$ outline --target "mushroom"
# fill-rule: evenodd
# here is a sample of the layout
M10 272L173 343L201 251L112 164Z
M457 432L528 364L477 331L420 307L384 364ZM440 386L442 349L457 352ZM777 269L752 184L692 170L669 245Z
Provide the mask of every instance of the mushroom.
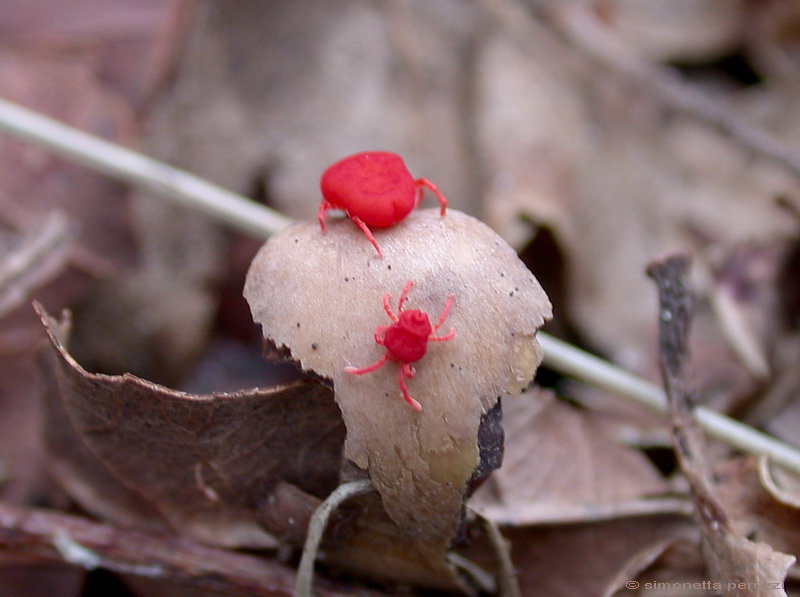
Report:
M444 553L459 528L468 484L479 462L478 432L482 417L494 407L501 395L520 393L529 386L543 355L534 334L551 315L551 305L539 283L506 242L481 221L451 209L444 218L435 209L416 210L396 226L374 232L384 253L382 259L353 224L343 220L330 222L326 234L312 222L299 222L274 235L257 254L248 273L244 291L255 321L261 324L265 338L292 357L304 369L331 380L347 431L344 456L368 473L390 517L409 538L432 553ZM409 281L413 281L404 306L427 313L434 325L450 296L454 296L442 333L454 328L457 335L447 342L429 343L427 353L415 363L416 375L407 381L409 391L423 408L418 412L404 400L397 381L399 363L390 362L364 376L345 373L345 367L362 367L378 360L387 350L376 342L376 328L391 324L384 307L384 296L391 294L391 310Z

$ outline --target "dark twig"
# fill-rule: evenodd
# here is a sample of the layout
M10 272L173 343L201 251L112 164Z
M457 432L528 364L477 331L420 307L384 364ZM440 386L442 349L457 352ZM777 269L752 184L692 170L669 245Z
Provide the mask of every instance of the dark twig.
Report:
M741 597L760 597L768 593L785 597L786 593L780 588L795 557L775 551L766 544L753 542L735 532L722 503L715 493L712 478L712 469L707 457L703 436L694 415L694 408L686 383L686 371L689 355L688 349L689 327L691 316L691 297L685 281L689 260L685 255L677 255L651 265L647 272L658 284L660 303L660 357L673 428L673 442L681 469L689 484L694 502L701 535L700 545L709 577L721 595ZM767 591L764 587L776 587Z
M47 562L66 562L88 569L102 568L117 572L186 583L191 586L218 591L230 595L290 597L295 583L295 571L273 560L202 545L174 535L158 535L117 527L62 513L13 505L0 502L0 551ZM316 595L331 596L345 594L330 583L318 582ZM383 593L364 589L359 594L377 597Z
M689 482L702 523L717 527L721 525L727 526L727 518L719 502L714 498L711 482L711 468L706 458L706 449L701 430L694 417L694 404L686 382L689 353L688 343L692 311L692 297L685 280L689 264L689 257L679 254L651 264L646 272L654 279L658 287L660 308L659 317L659 351L661 368L668 399L670 415L673 427L673 442L681 469Z

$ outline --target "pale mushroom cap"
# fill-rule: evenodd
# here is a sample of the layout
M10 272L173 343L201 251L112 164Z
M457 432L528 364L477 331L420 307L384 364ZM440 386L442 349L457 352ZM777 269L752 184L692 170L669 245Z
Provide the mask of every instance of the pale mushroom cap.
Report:
M481 416L495 404L499 395L521 392L529 385L542 358L535 332L551 315L551 305L538 282L509 245L482 222L452 209L442 218L436 210L416 210L395 227L373 231L384 254L382 259L360 230L349 220L331 221L325 234L317 223L303 222L290 226L271 238L253 260L243 292L265 336L278 347L287 347L302 367L332 380L347 429L346 456L369 473L391 517L412 536L445 546L456 530L460 519L465 485L479 461L477 434ZM424 408L417 413L403 399L397 382L398 365L390 362L369 375L345 374L345 366L366 367L379 359L387 350L374 342L375 327L391 324L382 304L385 293L391 293L390 307L396 314L399 295L409 279L414 282L404 308L424 310L434 326L451 293L455 298L448 317L437 336L456 330L453 340L429 343L427 354L415 364L416 376L407 381L410 393Z

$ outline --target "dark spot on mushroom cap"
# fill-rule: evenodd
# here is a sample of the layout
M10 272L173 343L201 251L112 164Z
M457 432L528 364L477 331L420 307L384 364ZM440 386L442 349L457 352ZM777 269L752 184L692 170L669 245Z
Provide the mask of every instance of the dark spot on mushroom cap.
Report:
M390 270L392 269L392 266L389 264L387 264L387 269Z
M300 322L297 322L296 325L297 328L300 328L301 326Z
M316 350L318 348L318 344L316 343L312 343L311 346L312 350Z

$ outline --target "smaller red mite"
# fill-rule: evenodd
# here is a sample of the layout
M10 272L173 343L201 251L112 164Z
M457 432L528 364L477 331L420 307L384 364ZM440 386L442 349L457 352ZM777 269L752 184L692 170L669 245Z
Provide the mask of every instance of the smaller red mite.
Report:
M445 216L447 200L435 185L425 178L414 179L400 156L394 153L382 151L369 151L348 156L328 167L322 175L320 183L323 198L318 209L318 217L323 233L326 229L325 218L328 209L342 209L363 232L382 257L382 253L370 229L391 227L405 218L421 201L425 187L431 190L441 204L440 215Z
M361 369L350 366L345 367L344 372L356 375L361 375L375 371L388 361L392 361L402 365L398 371L398 384L406 401L415 411L421 411L423 406L410 395L404 378L413 378L416 370L409 365L425 356L428 342L448 341L456 335L455 329L451 329L447 335L439 337L434 335L443 324L447 317L455 296L450 295L435 326L431 326L428 315L417 309L403 311L403 305L414 282L408 280L399 298L397 314L393 313L390 307L391 293L387 293L383 298L384 310L393 323L387 326L378 326L375 331L375 343L386 347L387 351L376 363Z

